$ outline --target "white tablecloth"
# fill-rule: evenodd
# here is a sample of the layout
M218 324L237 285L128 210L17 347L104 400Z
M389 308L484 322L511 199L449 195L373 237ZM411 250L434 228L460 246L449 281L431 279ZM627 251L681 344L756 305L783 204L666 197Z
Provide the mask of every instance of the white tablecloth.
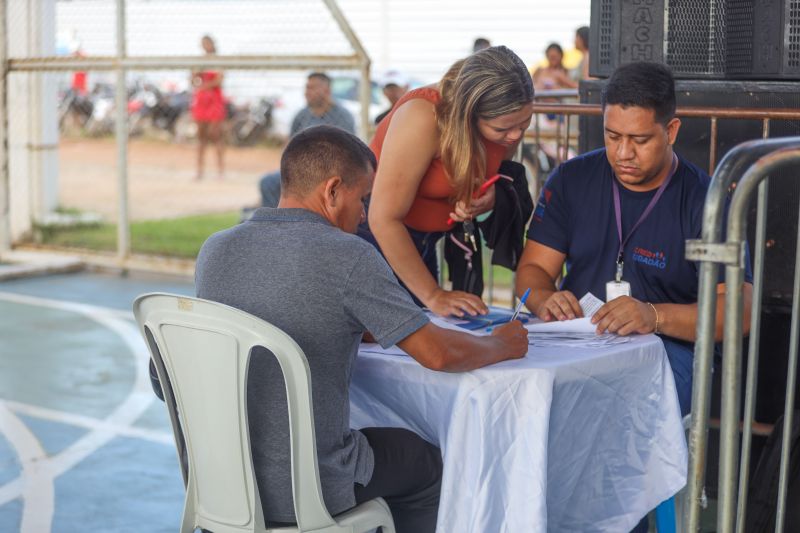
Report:
M359 352L351 386L351 421L354 428L379 426L408 428L440 447L445 461L437 532L554 532L629 531L645 514L684 486L686 479L687 451L673 378L662 342L653 335L633 338L627 343L601 348L533 348L523 360L509 361L467 373L453 374L429 371L407 356L383 354L365 344Z

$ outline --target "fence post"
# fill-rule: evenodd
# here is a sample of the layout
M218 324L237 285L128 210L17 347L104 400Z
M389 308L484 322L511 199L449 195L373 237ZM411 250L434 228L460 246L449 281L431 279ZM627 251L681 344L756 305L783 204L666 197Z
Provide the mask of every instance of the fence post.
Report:
M7 87L8 80L6 8L6 0L0 0L0 257L11 248L10 225L10 184L7 128L8 124Z
M131 250L128 205L128 160L127 103L126 70L123 66L123 61L127 54L126 49L126 21L125 0L117 0L117 55L115 104L116 112L115 120L118 168L118 213L117 254L121 265L130 255Z
M359 60L361 80L360 94L359 96L361 103L361 113L360 118L363 139L368 139L370 131L369 108L371 101L371 96L370 67L371 62L368 54L337 5L335 0L323 0L326 6L340 29L354 50Z

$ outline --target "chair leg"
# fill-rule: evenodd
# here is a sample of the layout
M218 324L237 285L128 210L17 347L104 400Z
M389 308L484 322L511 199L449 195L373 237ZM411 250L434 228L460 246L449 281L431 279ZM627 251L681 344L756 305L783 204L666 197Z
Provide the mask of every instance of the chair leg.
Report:
M195 500L194 497L194 485L191 479L187 487L187 492L185 500L180 532L183 533L192 533L196 530L195 515L196 515L194 505Z
M663 502L655 509L656 519L656 529L658 533L676 533L676 524L675 501L674 497L671 497Z

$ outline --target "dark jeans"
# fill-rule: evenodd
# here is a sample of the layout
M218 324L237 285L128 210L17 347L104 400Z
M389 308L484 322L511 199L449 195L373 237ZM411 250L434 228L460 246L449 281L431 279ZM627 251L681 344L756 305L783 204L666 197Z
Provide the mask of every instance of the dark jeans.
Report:
M375 462L372 476L367 486L355 485L355 497L358 504L378 497L384 498L391 510L397 533L434 533L436 526L441 485L442 463L440 450L410 431L397 428L366 428L361 430L369 442L373 450Z
M442 463L440 450L411 431L398 428L365 428L360 431L365 435L373 451L374 457L374 467L372 476L366 487L356 483L354 489L356 503L360 504L381 496L389 506L397 533L435 533L441 487ZM289 523L268 522L266 527L283 527L293 525Z
M679 401L682 417L691 412L691 400L693 381L693 358L694 356L693 347L670 339L665 337L661 337L668 356L678 394Z

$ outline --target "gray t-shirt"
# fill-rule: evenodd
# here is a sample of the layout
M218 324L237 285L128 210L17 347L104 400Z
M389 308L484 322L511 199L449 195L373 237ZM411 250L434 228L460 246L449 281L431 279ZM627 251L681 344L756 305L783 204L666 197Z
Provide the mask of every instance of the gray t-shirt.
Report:
M290 137L309 127L320 125L328 125L338 127L350 133L355 134L355 124L354 119L351 113L337 102L333 102L332 106L321 116L314 115L308 106L298 112L294 118L291 126Z
M374 457L363 433L349 428L349 389L352 367L363 332L368 330L384 348L409 336L429 321L398 283L390 268L372 245L335 227L318 214L306 210L261 208L245 223L211 236L201 248L196 265L196 296L242 309L282 329L302 347L310 367L317 448L324 500L330 513L337 514L355 505L353 483L365 484L371 479ZM254 465L266 520L285 522L294 521L291 486L288 419L283 378L276 360L264 350L252 355L248 381L248 410Z

